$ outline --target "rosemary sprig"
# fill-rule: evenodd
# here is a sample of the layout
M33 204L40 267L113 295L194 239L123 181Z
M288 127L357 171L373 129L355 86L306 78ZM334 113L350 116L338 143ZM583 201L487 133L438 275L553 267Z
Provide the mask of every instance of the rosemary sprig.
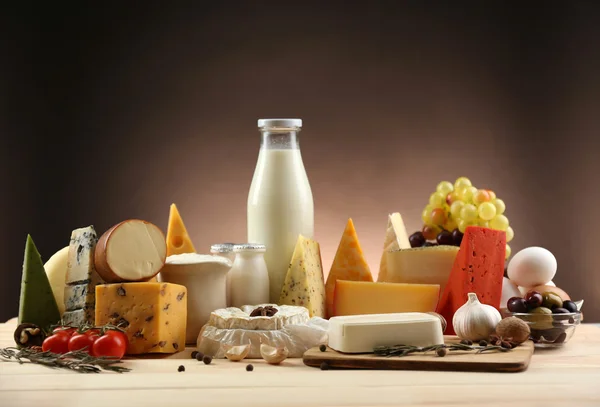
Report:
M507 352L512 350L501 346L489 345L484 346L470 345L459 343L452 343L450 344L445 344L433 345L425 347L421 347L406 345L382 346L374 348L374 354L378 356L390 357L397 356L406 356L413 353L419 353L436 352L441 349L445 349L449 351L476 351L476 353L492 352L496 351L503 352Z
M63 354L57 354L50 352L41 351L31 348L18 349L13 347L0 349L0 361L15 361L21 364L27 362L46 366L52 368L63 368L73 370L82 373L99 373L104 370L120 373L128 372L132 369L114 365L122 362L118 359L103 357L95 357L82 350L70 352Z

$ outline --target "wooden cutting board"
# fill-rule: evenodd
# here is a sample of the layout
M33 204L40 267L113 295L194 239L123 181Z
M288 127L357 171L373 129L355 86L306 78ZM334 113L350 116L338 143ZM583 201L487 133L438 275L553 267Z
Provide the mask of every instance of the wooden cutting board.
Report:
M376 356L372 354L344 354L328 348L325 352L321 352L318 347L310 349L303 355L303 361L307 366L318 367L324 362L331 368L390 370L415 370L448 371L491 372L519 372L527 369L534 350L534 345L530 340L508 352L494 352L477 354L473 351L452 351L443 357L436 356L435 352L399 357L392 357ZM454 336L445 336L446 343L458 342L458 338Z

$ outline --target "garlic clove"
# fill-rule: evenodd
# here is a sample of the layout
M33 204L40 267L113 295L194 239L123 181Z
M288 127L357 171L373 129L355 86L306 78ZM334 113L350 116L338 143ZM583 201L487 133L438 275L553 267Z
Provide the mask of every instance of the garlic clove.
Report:
M270 346L265 344L261 344L260 348L260 352L262 357L267 363L272 364L278 364L287 358L289 352L286 347L280 348Z
M249 344L245 345L241 345L235 346L233 345L223 344L224 353L226 358L231 361L241 361L249 354L251 347Z

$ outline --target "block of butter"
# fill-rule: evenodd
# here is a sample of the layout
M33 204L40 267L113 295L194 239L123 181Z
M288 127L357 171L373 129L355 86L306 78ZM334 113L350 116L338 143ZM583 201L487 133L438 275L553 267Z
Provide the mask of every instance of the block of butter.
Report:
M417 346L427 346L445 343L439 317L423 313L391 313L389 314L379 314L344 316L330 318L329 335L329 347L343 353L372 353L374 348L378 346L408 345Z

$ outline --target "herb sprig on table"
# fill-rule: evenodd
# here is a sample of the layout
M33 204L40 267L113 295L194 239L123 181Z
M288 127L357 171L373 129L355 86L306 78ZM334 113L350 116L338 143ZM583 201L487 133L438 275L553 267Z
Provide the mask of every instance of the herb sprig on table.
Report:
M406 345L382 346L374 348L374 354L378 356L392 357L395 356L406 356L413 353L417 353L436 352L440 356L445 356L448 351L477 351L474 353L495 352L507 352L512 349L500 346L492 345L481 346L458 343L454 343L448 344L433 345L425 347L421 347Z
M50 352L41 351L41 348L35 347L19 349L12 347L0 349L0 361L7 362L11 361L21 363L30 363L43 365L52 368L63 368L76 371L80 373L99 373L103 370L120 373L129 372L131 369L115 365L121 363L121 361L113 358L91 356L86 351L82 350L70 352L63 354L57 354Z

